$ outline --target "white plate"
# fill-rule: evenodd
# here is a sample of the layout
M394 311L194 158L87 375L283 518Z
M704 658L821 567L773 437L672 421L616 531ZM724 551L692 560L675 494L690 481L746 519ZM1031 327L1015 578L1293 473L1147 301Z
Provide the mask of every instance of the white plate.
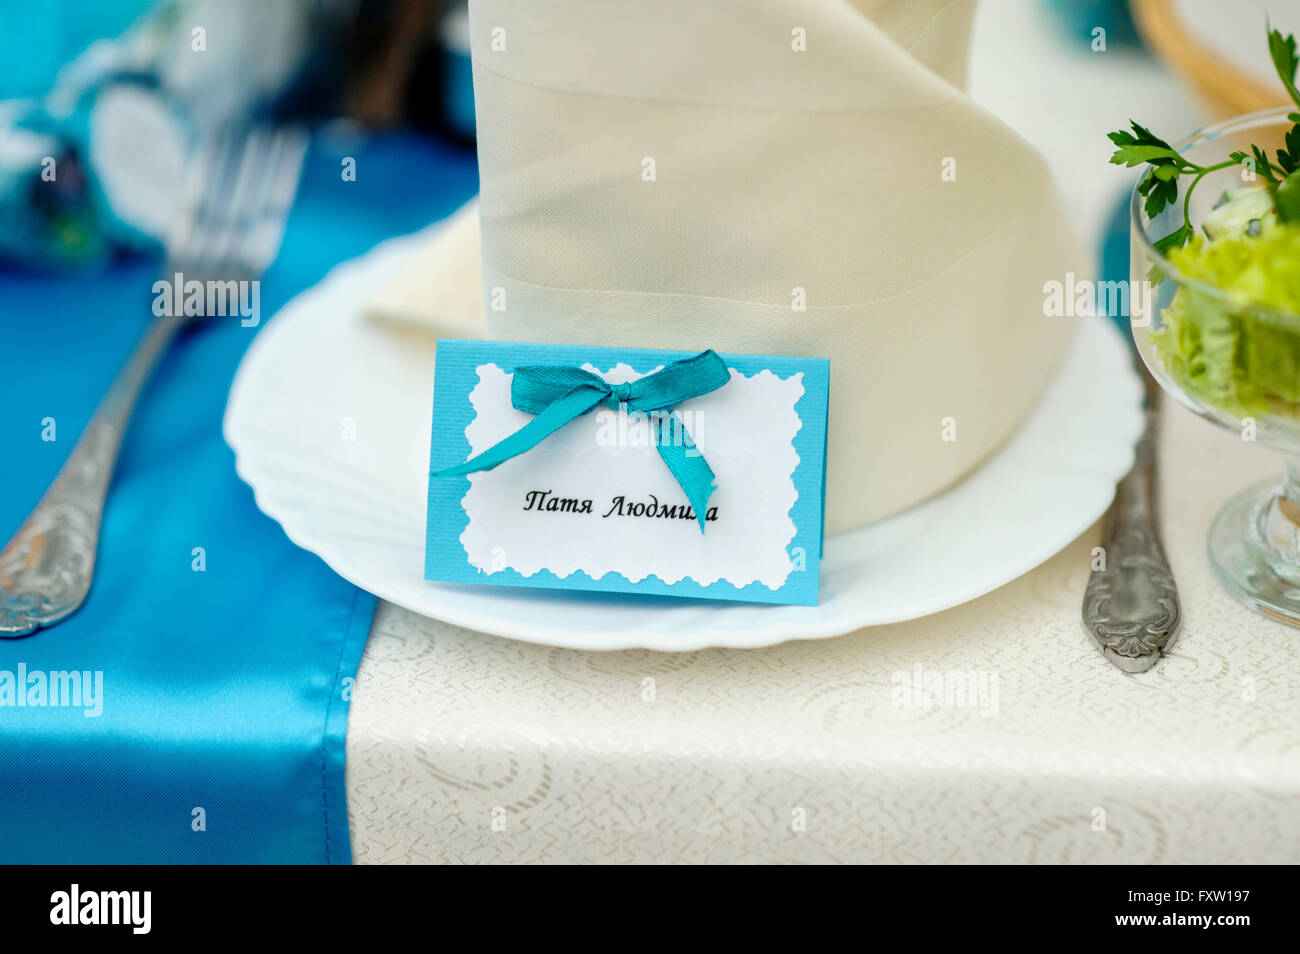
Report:
M945 494L869 527L827 537L818 607L792 607L429 583L422 578L434 347L424 331L361 319L362 304L428 238L422 234L396 239L337 269L287 305L254 340L235 377L223 426L241 477L253 487L259 507L281 523L289 537L355 584L409 610L471 629L538 643L585 650L641 648L681 652L715 646L758 647L793 639L821 638L931 614L985 594L1033 568L1070 543L1106 511L1117 481L1130 467L1141 426L1140 385L1118 332L1103 319L1081 319L1060 372L1020 431L979 470Z

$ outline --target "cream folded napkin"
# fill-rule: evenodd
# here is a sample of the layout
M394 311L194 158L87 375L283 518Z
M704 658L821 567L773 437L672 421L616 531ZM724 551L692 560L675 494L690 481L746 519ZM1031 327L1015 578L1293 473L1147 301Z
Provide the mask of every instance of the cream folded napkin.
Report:
M367 318L412 323L428 328L439 337L478 338L485 336L481 279L478 202L472 201L429 230L430 235L408 262L367 302Z
M1035 150L964 94L965 58L973 4L964 0L664 0L612 3L607 0L470 0L479 148L482 285L486 335L505 340L822 356L832 360L826 530L833 532L879 519L943 490L976 466L1014 431L1052 374L1068 331L1067 320L1044 317L1043 284L1091 269L1074 242L1044 163ZM379 312L428 294L417 311L466 334L473 239L468 209L446 228Z

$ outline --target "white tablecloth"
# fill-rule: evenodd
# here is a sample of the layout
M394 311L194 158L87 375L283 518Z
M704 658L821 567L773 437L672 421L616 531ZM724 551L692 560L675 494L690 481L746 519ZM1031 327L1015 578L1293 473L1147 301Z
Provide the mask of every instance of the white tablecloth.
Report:
M1183 600L1185 623L1174 652L1149 673L1127 677L1102 659L1078 619L1096 528L1039 569L981 599L923 620L869 629L841 638L747 651L585 653L534 646L457 629L384 605L378 615L354 693L346 750L352 844L358 862L638 861L645 862L1296 862L1300 854L1300 632L1251 614L1232 600L1214 578L1203 548L1206 524L1229 492L1275 471L1272 456L1174 407L1161 445L1166 541ZM961 671L986 680L984 705L900 706L895 674L913 675Z
M1203 545L1209 521L1226 496L1278 467L1269 454L1172 407L1161 446L1165 541L1182 594L1185 623L1174 653L1148 674L1127 677L1102 660L1078 619L1096 528L1037 570L981 599L933 617L829 640L750 651L591 654L533 646L460 630L381 604L354 691L347 742L347 784L353 848L357 862L520 861L1294 862L1300 859L1300 633L1252 614L1234 602L1212 576ZM1105 132L1133 115L1176 137L1199 122L1189 98L1151 64L1118 51L1068 50L1049 35L1029 3L987 0L978 20L971 90L1049 155L1083 230L1095 237L1128 173L1106 167ZM982 705L900 705L898 679L963 673L986 692Z

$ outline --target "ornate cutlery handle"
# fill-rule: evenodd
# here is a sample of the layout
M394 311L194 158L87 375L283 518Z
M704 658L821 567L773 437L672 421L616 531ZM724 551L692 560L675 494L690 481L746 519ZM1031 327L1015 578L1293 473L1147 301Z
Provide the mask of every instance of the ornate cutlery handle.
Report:
M1146 430L1137 447L1134 467L1117 487L1116 498L1107 516L1102 545L1102 564L1094 569L1084 594L1083 621L1105 656L1120 669L1133 674L1148 670L1172 647L1180 621L1180 605L1175 581L1159 540L1155 498L1157 406L1148 405Z
M39 503L0 554L0 637L20 637L68 616L82 604L89 590L93 574L102 511L124 432L139 393L161 355L184 320L164 318L153 323L111 385L77 444Z

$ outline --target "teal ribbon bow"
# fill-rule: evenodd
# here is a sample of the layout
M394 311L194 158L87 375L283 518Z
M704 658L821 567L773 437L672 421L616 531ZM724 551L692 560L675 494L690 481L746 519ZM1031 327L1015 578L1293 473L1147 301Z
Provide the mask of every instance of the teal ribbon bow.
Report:
M659 455L685 493L704 533L707 505L714 487L715 476L672 407L681 402L710 392L727 383L730 377L725 362L711 349L674 363L630 383L610 384L598 376L577 367L539 365L515 368L510 397L514 408L537 416L521 429L465 463L433 473L433 478L455 477L488 470L531 449L572 420L600 406L618 410L624 404L629 412L669 412L652 416L653 432ZM670 428L663 427L666 419L674 425Z

